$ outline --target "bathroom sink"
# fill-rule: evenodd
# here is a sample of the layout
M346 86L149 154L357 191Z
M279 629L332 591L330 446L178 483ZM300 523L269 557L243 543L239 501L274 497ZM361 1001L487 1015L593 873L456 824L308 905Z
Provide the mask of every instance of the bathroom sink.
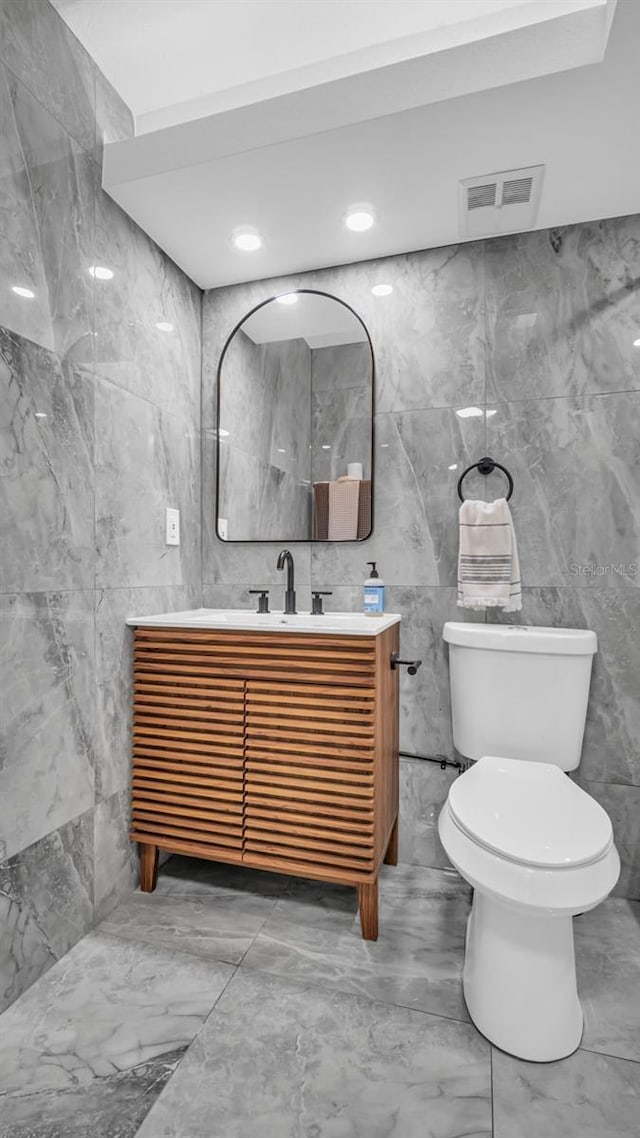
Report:
M332 612L316 615L306 612L287 614L277 610L263 615L254 611L199 608L187 611L165 613L129 618L126 623L130 626L204 628L255 631L268 631L279 630L291 632L374 636L402 620L399 614L387 613L371 616L360 613Z

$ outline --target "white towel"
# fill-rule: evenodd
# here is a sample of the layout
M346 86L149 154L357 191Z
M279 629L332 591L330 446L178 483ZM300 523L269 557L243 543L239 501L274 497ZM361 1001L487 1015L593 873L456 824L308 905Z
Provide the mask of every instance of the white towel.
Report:
M462 502L459 513L460 540L458 570L458 606L470 609L497 607L509 611L519 611L522 607L520 574L516 540L510 510L505 497L490 503L471 500Z

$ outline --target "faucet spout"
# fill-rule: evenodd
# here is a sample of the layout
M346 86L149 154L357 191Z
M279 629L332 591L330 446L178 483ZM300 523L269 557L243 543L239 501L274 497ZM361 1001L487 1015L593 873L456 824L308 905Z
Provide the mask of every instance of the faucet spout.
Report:
M287 571L286 588L284 598L284 614L296 614L296 598L294 580L294 560L291 552L287 549L283 549L278 556L277 565L277 569L281 570L286 566Z

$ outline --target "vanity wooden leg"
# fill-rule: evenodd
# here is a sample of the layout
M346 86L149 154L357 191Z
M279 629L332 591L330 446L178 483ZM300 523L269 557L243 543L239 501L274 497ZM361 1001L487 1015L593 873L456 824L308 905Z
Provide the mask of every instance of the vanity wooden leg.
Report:
M392 828L386 853L384 859L384 863L390 865L394 866L398 864L398 819L397 816Z
M372 882L358 885L358 899L360 919L363 939L374 941L378 939L378 879Z
M159 850L156 845L145 843L139 843L140 863L140 887L143 892L152 892L156 889L158 869Z

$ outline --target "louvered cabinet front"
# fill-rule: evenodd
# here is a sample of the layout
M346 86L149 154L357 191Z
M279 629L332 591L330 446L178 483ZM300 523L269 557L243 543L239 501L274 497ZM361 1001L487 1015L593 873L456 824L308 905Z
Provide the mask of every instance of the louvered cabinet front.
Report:
M144 628L136 631L134 673L132 837L136 840L203 856L241 859L243 842L244 779L245 685L242 680L228 679L212 670L210 657L196 645L164 635L146 636Z
M284 872L302 864L330 877L337 869L355 878L372 871L374 854L374 770L375 692L373 687L257 683L247 683L246 710L245 853L250 857L263 857L271 869L280 865Z
M398 775L398 686L390 655L398 649L398 628L396 624L375 637L140 626L135 631L134 674L132 839L140 843L142 889L154 889L159 849L358 886L363 935L377 936L377 878L382 860L395 861L397 841Z

